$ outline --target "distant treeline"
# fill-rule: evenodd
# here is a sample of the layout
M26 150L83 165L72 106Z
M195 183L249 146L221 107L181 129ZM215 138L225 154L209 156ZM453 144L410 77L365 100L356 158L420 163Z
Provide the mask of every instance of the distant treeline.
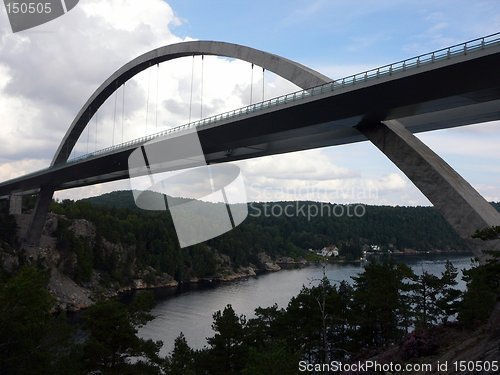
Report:
M272 255L285 255L310 248L317 249L330 244L335 244L340 247L344 244L377 244L383 247L392 247L397 249L412 248L421 251L436 249L462 250L464 245L452 229L433 207L378 206L362 205L334 205L315 202L301 201L297 202L249 203L249 215L245 221L235 229L209 242L209 246L218 246L224 243L232 247L250 248L252 250L264 250ZM131 191L119 191L80 201L115 209L127 209L143 214L167 216L169 225L171 221L169 213L160 212L150 213L137 209ZM308 211L316 215L307 217ZM500 203L493 204L500 210ZM324 207L331 206L330 210Z
M53 202L52 211L65 216L69 219L86 219L96 225L97 239L92 249L81 239L76 239L62 224L58 235L62 246L80 249L78 259L85 269L80 272L84 279L90 277L91 268L105 270L118 281L125 281L133 275L126 265L148 266L169 274L179 281L195 277L208 277L217 273L217 253L229 256L234 267L252 264L259 266L258 253L264 252L272 257L283 256L298 258L307 256L309 248L320 249L334 243L340 250L340 255L349 260L358 259L366 245L378 245L384 250L393 250L409 248L419 251L440 250L463 250L467 247L433 207L367 206L360 207L336 206L315 202L298 202L250 203L248 218L235 229L204 243L180 249L171 216L168 211L147 211L137 208L131 191L120 191L78 201ZM119 256L102 250L102 239L122 245L126 253ZM331 213L336 209L337 214L309 217L298 211L297 207L305 212L328 212L327 205ZM128 258L130 261L118 265L118 259ZM337 215L344 208L345 215ZM282 212L287 214L273 215ZM206 203L207 207L214 203Z

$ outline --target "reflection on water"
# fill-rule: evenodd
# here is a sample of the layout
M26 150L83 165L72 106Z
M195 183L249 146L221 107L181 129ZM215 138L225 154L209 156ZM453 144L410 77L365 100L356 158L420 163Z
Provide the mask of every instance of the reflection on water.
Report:
M259 306L264 307L271 306L276 303L281 307L286 307L290 299L298 293L303 285L308 286L322 278L322 265L312 265L304 268L287 270L229 283L220 284L216 287L204 288L194 288L178 293L171 291L159 302L152 312L156 318L139 330L139 336L156 340L162 340L164 344L161 354L164 355L171 351L175 338L183 331L190 346L194 348L202 348L206 343L205 338L214 335L211 328L213 312L224 308L227 304L231 304L237 314L244 314L248 318L254 316L254 309ZM456 268L460 271L465 268L469 268L471 256L450 256L441 255L425 257L408 257L399 259L406 263L418 274L424 271L437 275L443 272L446 260L450 259ZM364 268L358 264L327 264L326 269L327 276L333 283L345 280L351 281L351 277L361 272ZM464 289L465 285L459 272L459 288Z

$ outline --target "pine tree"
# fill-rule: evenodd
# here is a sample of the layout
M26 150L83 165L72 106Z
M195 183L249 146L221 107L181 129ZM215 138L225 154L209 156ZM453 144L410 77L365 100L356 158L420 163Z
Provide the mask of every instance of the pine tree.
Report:
M368 347L383 347L396 342L402 337L403 331L401 325L403 313L408 310L407 301L403 298L404 282L412 273L406 265L396 265L389 263L382 264L369 264L363 273L353 278L354 282L353 307L353 321L357 328L355 334L359 348Z
M133 373L140 370L141 373L155 374L160 372L159 366L161 362L158 353L162 343L140 339L137 335L137 330L133 323L135 311L132 315L123 304L115 300L100 301L86 310L84 327L88 333L83 349L83 359L86 369L91 372L96 371L119 374L124 373ZM133 363L129 362L131 358L143 358Z
M493 251L484 251L489 257L484 265L477 265L469 270L465 270L463 279L467 282L467 289L461 302L458 308L459 313L458 318L460 322L469 327L487 320L498 303L500 296L500 253ZM484 241L500 239L500 226L493 226L477 231L472 238L479 238Z
M442 289L442 283L440 278L425 271L420 275L415 275L413 279L414 283L413 288L413 307L416 327L421 328L427 328L437 323L440 316L440 310L437 305L439 294Z
M442 288L440 297L437 302L437 306L440 310L442 323L446 323L450 317L454 316L458 312L458 308L464 292L454 287L458 284L457 280L458 272L451 262L447 261L445 266L445 270L441 275Z
M210 346L209 350L210 362L210 374L239 374L246 364L246 348L244 345L244 340L246 320L244 316L237 316L231 305L227 305L222 312L220 310L213 314L213 321L212 328L216 334L212 337L206 339Z
M65 320L51 314L54 301L46 287L48 280L47 274L32 267L25 267L20 270L18 274L0 285L0 374L54 374L63 373L58 366L69 359L73 351L69 327L66 324Z
M195 373L194 351L190 348L182 331L179 336L175 339L174 348L172 353L168 359L167 370L167 374L172 375L194 375Z
M457 311L459 300L463 293L454 287L458 284L456 280L458 274L457 270L451 262L447 261L445 268L440 278L425 271L420 275L415 275L413 278L414 283L412 287L412 304L414 311L415 321L415 325L420 328L426 328L439 323L446 323L450 316L454 315Z

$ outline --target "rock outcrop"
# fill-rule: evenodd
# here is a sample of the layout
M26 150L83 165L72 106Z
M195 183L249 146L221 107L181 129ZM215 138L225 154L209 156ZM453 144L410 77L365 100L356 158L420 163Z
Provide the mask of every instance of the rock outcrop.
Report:
M264 252L260 252L258 255L259 260L263 266L265 271L270 272L275 272L281 270L281 267L272 260L271 257Z
M91 290L83 287L77 284L67 276L61 273L56 267L51 269L50 280L48 286L48 288L51 293L56 299L56 305L58 310L76 311L91 305L94 301Z

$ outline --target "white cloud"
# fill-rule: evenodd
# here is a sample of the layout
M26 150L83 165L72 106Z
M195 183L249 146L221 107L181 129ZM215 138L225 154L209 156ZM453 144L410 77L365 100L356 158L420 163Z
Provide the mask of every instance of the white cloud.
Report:
M444 155L469 156L482 157L491 161L497 160L497 166L500 161L500 147L498 147L500 140L500 120L491 122L435 131L431 132L417 134L418 137L431 148L437 152Z
M59 142L75 115L86 99L109 74L135 56L152 48L180 40L169 31L168 26L178 22L170 7L161 0L150 0L147 7L141 6L138 2L121 0L105 1L90 0L80 4L66 15L30 31L13 34L3 13L0 31L0 107L2 111L2 133L0 137L3 158L17 159L36 155L45 159L50 159ZM122 19L137 20L128 24L128 31L120 27ZM99 13L95 10L106 4L108 12ZM139 18L135 18L138 14L144 14ZM116 17L117 9L120 14Z
M293 153L273 156L238 162L246 181L248 197L250 201L297 200L308 200L340 203L359 202L377 204L403 204L400 202L413 202L410 204L428 204L428 202L406 177L399 172L390 172L374 177L354 168L348 168L334 164L331 157L326 154L325 150L309 150Z
M6 163L0 160L0 181L3 181L12 178L12 176L24 175L28 173L36 171L44 168L47 164L47 160L39 159L22 159L24 160L13 161Z
M130 182L127 180L121 180L108 183L87 186L85 187L71 189L58 191L54 193L54 198L58 200L70 199L74 200L89 197L98 196L109 192L125 190L130 190Z
M238 163L245 173L247 177L271 176L275 179L304 180L331 180L345 178L352 178L358 174L341 167L334 165L330 159L323 154L321 150L307 150L309 151L296 152L283 155L277 155L244 161Z

